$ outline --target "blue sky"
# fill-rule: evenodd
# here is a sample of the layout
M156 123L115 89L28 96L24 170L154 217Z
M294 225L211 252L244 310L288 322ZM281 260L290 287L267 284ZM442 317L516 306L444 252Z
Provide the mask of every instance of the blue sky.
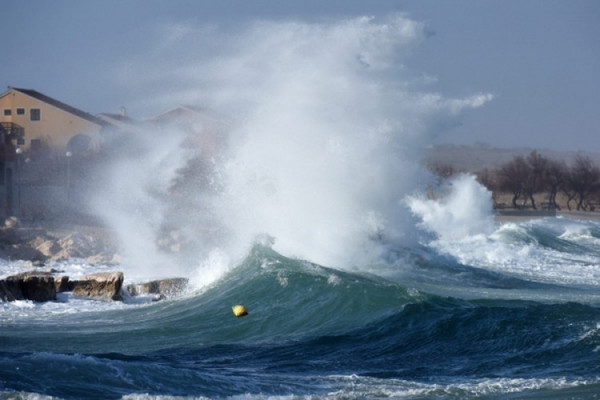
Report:
M413 75L431 79L430 89L445 96L458 97L482 93L493 94L493 100L462 115L458 124L447 132L440 141L461 144L482 142L501 147L519 146L600 152L600 2L595 0L552 1L548 0L509 1L456 0L318 1L314 0L294 1L183 1L56 0L52 1L4 0L2 8L3 22L0 26L3 48L0 70L0 87L14 86L34 89L91 113L116 112L121 105L127 107L131 116L143 118L162 111L142 99L161 96L175 81L154 79L145 87L123 81L123 71L162 64L167 57L180 64L214 56L218 51L206 46L195 49L192 41L179 39L178 32L184 35L187 27L207 31L209 35L239 34L241 26L255 20L288 20L325 23L335 20L364 16L384 17L401 12L410 19L424 24L427 36L403 62ZM165 52L165 27L170 27L171 47ZM173 106L180 101L171 95Z

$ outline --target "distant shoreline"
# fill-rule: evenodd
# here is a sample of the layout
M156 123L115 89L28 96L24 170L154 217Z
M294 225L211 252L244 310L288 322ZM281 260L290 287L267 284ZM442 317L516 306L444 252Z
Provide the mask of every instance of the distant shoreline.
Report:
M550 218L559 217L575 220L600 222L600 212L572 211L558 211L554 214L542 211L537 212L530 210L516 210L512 209L501 212L497 212L494 219L498 222L503 223L517 222L543 218Z

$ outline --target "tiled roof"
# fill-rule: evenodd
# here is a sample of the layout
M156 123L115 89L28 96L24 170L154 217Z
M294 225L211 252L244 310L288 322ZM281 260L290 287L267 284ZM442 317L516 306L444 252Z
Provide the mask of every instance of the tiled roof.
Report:
M204 120L211 120L222 124L225 123L225 119L208 109L203 107L184 105L182 105L177 107L146 120L147 123L160 123L158 124L168 123L182 119L188 116L195 119L200 118Z
M102 114L98 114L98 118L106 117L115 120L125 123L133 123L136 121L129 117L130 116L125 116L120 114L108 113L100 113Z
M11 87L11 89L22 93L51 105L64 111L72 114L96 124L103 126L107 124L100 119L90 114L76 108L68 105L34 90L29 89L17 88Z

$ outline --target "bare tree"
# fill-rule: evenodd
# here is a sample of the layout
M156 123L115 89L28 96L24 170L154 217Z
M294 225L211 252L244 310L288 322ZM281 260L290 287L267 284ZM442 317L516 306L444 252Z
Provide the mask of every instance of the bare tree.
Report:
M565 176L563 184L561 187L562 192L566 196L567 200L566 202L567 208L570 212L572 210L571 206L571 202L576 200L577 193L573 187L572 183L573 179L571 175L572 175L572 171L569 167L565 172Z
M526 178L524 184L524 191L530 200L533 209L537 209L535 201L534 195L544 191L546 183L545 179L549 160L538 153L534 149L528 156L526 160L527 164Z
M568 181L568 187L576 196L577 206L576 210L588 210L589 206L589 196L600 189L600 168L588 157L582 155L578 155L570 169Z
M548 208L553 209L560 210L560 206L557 204L556 197L559 192L566 184L568 173L568 168L564 162L560 162L553 160L548 160L546 168L544 182L545 180L545 187L548 194Z
M500 189L498 183L498 179L496 171L490 170L487 168L479 171L476 174L477 181L484 186L490 191L492 195L492 199L494 203L494 207L498 207L498 195L501 190Z
M477 181L491 191L497 191L498 189L497 177L495 171L490 170L486 168L481 170L476 173Z
M518 208L522 207L517 204L518 199L526 195L525 187L529 177L530 170L529 165L523 156L518 156L501 166L498 171L498 176L499 180L498 183L501 190L512 194L512 205L514 208ZM526 204L527 198L525 198L523 205Z

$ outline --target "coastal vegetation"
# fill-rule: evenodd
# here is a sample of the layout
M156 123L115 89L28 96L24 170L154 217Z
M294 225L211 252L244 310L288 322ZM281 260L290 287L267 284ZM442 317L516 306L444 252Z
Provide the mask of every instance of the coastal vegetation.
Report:
M542 155L536 149L526 155L518 155L494 168L484 168L472 172L476 175L479 182L491 191L494 202L494 207L498 209L505 208L543 210L595 211L600 204L600 168L594 160L588 156L578 153L570 162ZM459 173L467 172L449 163L441 163L429 160L428 167L433 173L442 179L447 179Z

